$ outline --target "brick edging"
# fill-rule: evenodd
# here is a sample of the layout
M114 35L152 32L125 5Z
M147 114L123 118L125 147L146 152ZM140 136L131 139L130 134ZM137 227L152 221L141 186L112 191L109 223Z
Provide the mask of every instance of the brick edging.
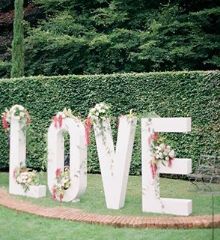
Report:
M116 216L106 215L91 213L87 213L80 209L61 207L45 207L41 206L28 202L16 199L12 196L4 189L0 187L0 205L21 212L28 213L43 217L57 219L61 219L81 222L94 224L107 225L118 227L145 228L205 228L220 227L220 214L214 215L214 221L212 215L183 217L163 216L144 217L140 216Z

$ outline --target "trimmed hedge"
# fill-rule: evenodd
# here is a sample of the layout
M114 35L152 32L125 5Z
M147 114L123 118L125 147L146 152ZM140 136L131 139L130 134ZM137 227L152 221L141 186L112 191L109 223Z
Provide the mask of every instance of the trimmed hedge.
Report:
M5 107L10 107L15 104L20 104L28 109L32 118L32 122L27 134L27 160L28 166L38 169L46 165L46 139L47 129L51 121L52 116L58 111L62 111L64 107L69 107L84 118L88 113L89 109L97 103L103 101L112 105L112 109L114 116L127 113L131 108L141 116L142 113L154 111L162 117L192 117L192 132L187 134L165 134L166 139L176 150L178 157L192 157L194 166L198 160L201 153L212 154L219 154L220 139L219 134L220 130L219 113L220 106L219 101L220 71L210 71L206 72L198 71L192 72L176 72L154 73L131 74L89 75L79 76L75 75L44 77L43 76L12 79L5 79L0 81L0 112L4 111ZM129 174L140 174L141 170L140 127L140 121L137 129L131 169ZM8 168L9 150L8 141L3 129L0 129L0 168ZM88 165L88 171L94 173L99 172L99 167L94 137L89 148Z

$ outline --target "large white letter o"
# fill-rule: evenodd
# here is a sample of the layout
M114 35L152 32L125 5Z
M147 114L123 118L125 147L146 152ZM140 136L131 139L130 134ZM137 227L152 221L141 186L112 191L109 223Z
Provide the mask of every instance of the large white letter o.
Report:
M48 166L47 170L48 176L48 186L51 193L54 185L56 184L56 170L59 169L64 170L64 141L63 132L68 132L70 136L70 176L71 182L70 187L66 190L62 200L66 202L79 200L80 196L85 192L87 184L87 147L85 143L85 130L84 126L80 120L67 117L63 119L61 126L56 126L53 122L50 126L48 132Z

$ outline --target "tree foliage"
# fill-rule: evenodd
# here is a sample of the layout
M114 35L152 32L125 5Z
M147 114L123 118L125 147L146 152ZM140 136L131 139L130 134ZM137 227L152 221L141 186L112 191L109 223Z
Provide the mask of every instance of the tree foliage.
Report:
M22 0L15 0L14 20L13 31L12 53L12 62L11 77L20 77L24 75L24 35L23 16L23 5L24 1Z
M196 70L219 69L220 65L219 53L220 51L220 6L218 1L200 0L193 1L179 0L168 1L166 0L157 1L131 0L109 0L111 1L99 0L90 1L82 0L36 0L36 2L42 6L47 15L47 19L39 22L37 27L29 29L26 45L27 49L26 60L27 60L26 69L27 75L43 74L47 75L62 74L70 74L128 72L158 71L177 70Z

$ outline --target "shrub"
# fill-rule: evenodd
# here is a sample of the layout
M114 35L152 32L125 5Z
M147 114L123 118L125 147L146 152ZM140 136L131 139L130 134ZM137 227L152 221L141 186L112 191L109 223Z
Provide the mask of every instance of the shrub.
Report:
M5 107L9 107L17 103L23 105L30 113L33 120L27 135L27 162L29 167L40 168L46 164L46 139L47 129L51 122L52 116L58 111L63 110L64 107L69 107L81 116L86 117L90 108L99 102L105 102L112 105L113 116L117 116L128 113L131 108L140 116L147 112L155 112L162 117L192 117L192 132L187 134L165 134L166 141L171 144L176 151L179 157L191 157L195 166L201 153L211 154L219 152L220 141L219 134L220 127L218 115L219 111L219 103L218 96L220 81L220 71L195 71L191 72L175 72L153 73L129 74L93 75L85 75L83 76L75 75L44 77L44 76L20 78L14 79L7 79L0 81L0 111L3 112ZM139 121L137 129L135 143L130 174L141 174L140 123ZM2 128L0 131L0 167L4 168L8 167L8 151L7 138ZM88 167L89 172L94 173L99 172L99 167L94 137L92 135L92 142L89 148Z

